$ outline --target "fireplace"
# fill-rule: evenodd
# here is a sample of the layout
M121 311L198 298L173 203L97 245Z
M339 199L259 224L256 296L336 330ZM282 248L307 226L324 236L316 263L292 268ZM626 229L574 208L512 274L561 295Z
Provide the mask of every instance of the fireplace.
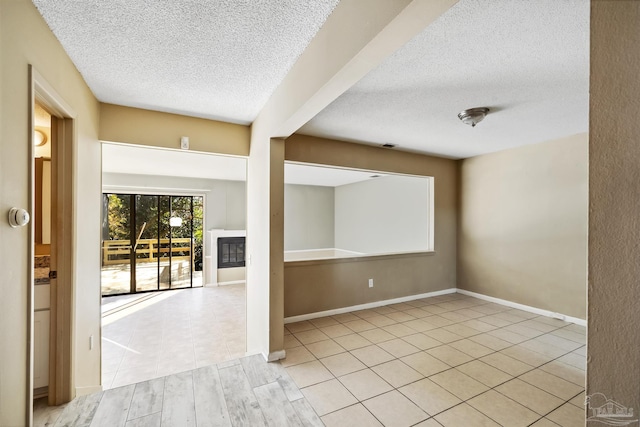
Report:
M224 240L230 238L240 238L244 240L246 234L246 230L236 230L212 229L207 231L207 237L209 253L205 258L206 270L206 284L215 286L240 283L244 283L246 278L244 260L250 256L246 252L246 243L240 247L227 247L228 253L226 261L224 255L225 247L220 245L220 240ZM226 263L232 260L236 264L239 259L241 263L236 267ZM241 254L237 253L239 249Z
M245 267L245 237L218 237L218 262L217 266L219 269L239 267Z

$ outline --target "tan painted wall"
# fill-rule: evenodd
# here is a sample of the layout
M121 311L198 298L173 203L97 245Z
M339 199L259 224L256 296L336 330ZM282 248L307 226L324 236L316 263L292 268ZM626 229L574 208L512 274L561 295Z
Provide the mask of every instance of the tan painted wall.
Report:
M590 138L589 271L587 394L602 393L624 406L633 408L636 420L640 406L640 308L640 226L638 219L640 212L640 87L638 75L640 68L640 30L640 1L592 1L591 14Z
M167 113L101 103L99 136L102 141L118 142L176 149L180 147L180 138L187 135L190 139L190 150L194 151L247 156L249 152L250 130L248 126L228 123Z
M291 262L285 263L284 277L285 283L284 303L285 317L300 315L419 294L455 287L455 283L440 280L448 275L448 271L437 263L437 253L422 253L403 255L385 255L357 258ZM368 288L368 278L374 279L374 288Z
M269 308L270 312L269 325L269 354L280 351L284 348L284 324L283 291L284 275L283 271L284 261L284 159L285 143L283 139L272 138L270 142L270 165L269 218L270 224L269 255L270 271Z
M456 241L457 161L301 135L294 135L285 141L285 160L371 170L429 176L433 176L435 180L435 253L394 256L369 257L352 261L341 260L286 263L284 277L285 285L285 317L399 297L424 293L456 287ZM374 278L374 288L368 288L368 278Z
M458 286L463 289L583 319L586 315L587 221L588 185L588 134L580 134L567 138L506 150L461 161L460 195L461 199L458 238Z
M99 263L99 249L92 241L99 242L100 212L100 145L97 139L99 106L78 72L31 2L27 0L2 0L0 4L0 209L2 216L0 227L0 426L24 426L31 403L27 401L27 336L28 256L29 234L27 228L11 229L6 220L6 213L11 206L27 207L29 203L28 94L28 64L32 64L76 112L75 161L74 174L82 177L76 184L74 207L76 217L75 236L74 281L76 285L74 306L79 312L74 320L75 332L83 338L77 342L73 356L75 386L82 390L99 386L100 340L96 338L93 352L88 350L88 335L100 336Z

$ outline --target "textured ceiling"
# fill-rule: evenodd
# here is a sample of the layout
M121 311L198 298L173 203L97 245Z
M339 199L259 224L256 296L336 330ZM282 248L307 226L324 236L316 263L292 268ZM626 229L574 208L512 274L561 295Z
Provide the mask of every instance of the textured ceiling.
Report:
M32 0L61 43L97 98L103 102L247 124L253 121L263 106L337 4L339 0L175 0L171 1L151 0Z
M527 144L540 142L588 131L589 43L589 0L461 0L410 42L391 56L304 126L299 133L369 143L396 143L399 149L429 153L452 158L463 158ZM492 110L484 121L474 128L461 123L456 115L464 108L487 106Z
M396 143L399 149L455 158L463 158L588 131L589 0L461 0L426 29L382 63L300 129L300 133L371 144ZM247 124L251 123L334 8L339 0L230 0L200 1L118 0L33 0L99 100L111 103ZM456 116L462 109L484 106L492 109L487 118L475 128L462 124Z

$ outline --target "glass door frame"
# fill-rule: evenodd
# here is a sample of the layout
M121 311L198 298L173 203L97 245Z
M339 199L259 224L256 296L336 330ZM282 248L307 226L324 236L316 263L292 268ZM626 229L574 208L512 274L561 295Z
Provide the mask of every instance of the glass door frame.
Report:
M188 289L194 287L194 272L196 268L195 248L196 249L194 222L195 218L194 207L196 198L201 198L201 222L203 238L202 244L202 257L204 262L205 203L206 195L197 193L183 194L179 192L167 191L151 192L110 190L105 189L102 193L103 201L110 195L114 195L122 197L126 196L130 198L129 219L129 269L129 292L103 294L102 289L103 278L101 277L101 297L138 294L142 293L181 289ZM137 208L138 196L155 197L157 201L157 230L155 238L157 242L157 266L156 289L137 290L137 265L140 264L137 260L136 248L138 240ZM169 220L174 212L173 201L175 197L189 198L189 227L190 231L189 260L189 286L172 287L173 240L174 228L169 225ZM167 197L169 201L168 217L166 223L168 227L168 233L169 285L165 290L161 286L161 235L160 229L162 216L161 197ZM106 205L103 209L103 215L108 215L109 208L107 199ZM195 287L202 287L204 283L204 264L203 262L202 279L202 284ZM101 252L105 250L105 246L103 242ZM103 228L105 222L103 217ZM103 263L101 269L105 268Z

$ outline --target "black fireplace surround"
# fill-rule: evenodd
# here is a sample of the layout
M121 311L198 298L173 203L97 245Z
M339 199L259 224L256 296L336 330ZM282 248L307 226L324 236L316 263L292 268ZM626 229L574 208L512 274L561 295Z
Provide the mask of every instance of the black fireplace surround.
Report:
M245 267L245 237L218 237L218 269L226 268L241 267Z

